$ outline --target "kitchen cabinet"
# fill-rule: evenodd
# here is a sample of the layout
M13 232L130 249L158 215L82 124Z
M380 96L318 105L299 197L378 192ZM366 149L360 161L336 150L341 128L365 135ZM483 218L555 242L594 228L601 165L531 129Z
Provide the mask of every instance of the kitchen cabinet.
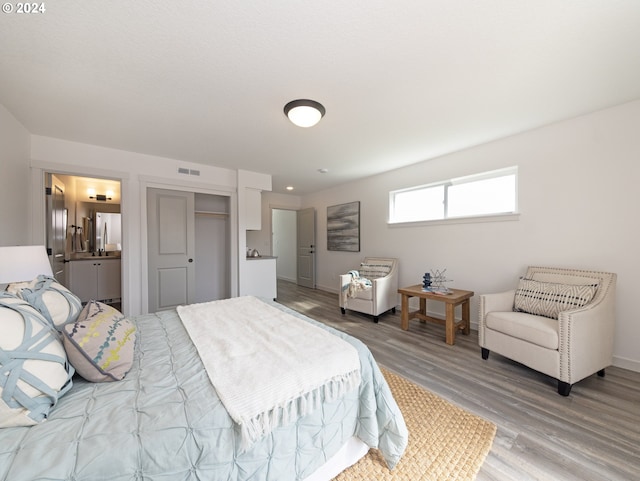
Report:
M251 295L275 300L277 296L276 257L266 256L268 257L248 257L246 260L246 270L247 276L245 282L243 295Z
M70 261L70 289L83 303L93 299L101 301L119 299L121 298L121 259L109 259L105 257L92 257L87 259Z
M246 230L261 230L262 202L262 196L260 190L250 188L246 188L245 191L246 202L245 213Z

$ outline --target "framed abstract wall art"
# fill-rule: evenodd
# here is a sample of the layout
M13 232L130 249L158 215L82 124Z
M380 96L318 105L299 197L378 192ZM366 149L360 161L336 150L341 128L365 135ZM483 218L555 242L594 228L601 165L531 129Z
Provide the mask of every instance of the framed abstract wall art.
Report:
M360 252L360 201L354 202L327 207L327 249L330 251L339 251Z

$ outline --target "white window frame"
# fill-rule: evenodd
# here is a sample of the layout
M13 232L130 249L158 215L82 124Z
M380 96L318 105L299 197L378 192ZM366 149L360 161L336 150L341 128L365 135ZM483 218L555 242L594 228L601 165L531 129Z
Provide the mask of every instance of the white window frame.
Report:
M504 168L427 184L396 190L389 192L389 205L388 224L395 225L434 224L451 223L478 222L488 222L495 221L516 220L519 218L518 203L518 166L513 166ZM514 175L515 188L514 210L506 212L494 212L483 214L479 214L464 216L449 216L448 193L448 189L452 186L480 181L507 176ZM443 185L444 189L443 197L444 213L442 218L434 219L397 220L397 216L394 216L396 200L396 195L411 192L429 189Z

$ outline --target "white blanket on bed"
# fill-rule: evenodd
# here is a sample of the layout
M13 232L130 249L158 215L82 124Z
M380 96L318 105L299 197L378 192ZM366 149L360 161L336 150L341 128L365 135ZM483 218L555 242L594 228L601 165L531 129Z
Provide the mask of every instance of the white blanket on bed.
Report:
M334 401L360 384L360 365L357 350L347 342L325 330L268 304L254 297L248 296L178 307L177 311L197 349L211 381L228 412L241 429L243 447L247 448L254 442L277 427L288 424L320 407L321 403Z

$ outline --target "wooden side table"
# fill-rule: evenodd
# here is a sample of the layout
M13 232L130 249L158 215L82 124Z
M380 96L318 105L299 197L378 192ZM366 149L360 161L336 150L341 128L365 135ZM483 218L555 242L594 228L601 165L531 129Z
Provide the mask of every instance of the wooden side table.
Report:
M398 289L398 291L401 295L401 328L408 331L410 319L416 318L423 322L427 321L445 325L446 339L446 343L450 345L454 344L456 331L460 330L467 336L470 331L470 298L474 295L473 291L455 289L451 289L451 293L444 295L422 290L422 284ZM435 318L427 315L426 306L427 299L446 303L446 315L445 319ZM420 301L419 309L415 311L409 311L409 299L412 297L418 297ZM461 321L456 322L455 317L455 306L461 305L462 313L462 317Z

